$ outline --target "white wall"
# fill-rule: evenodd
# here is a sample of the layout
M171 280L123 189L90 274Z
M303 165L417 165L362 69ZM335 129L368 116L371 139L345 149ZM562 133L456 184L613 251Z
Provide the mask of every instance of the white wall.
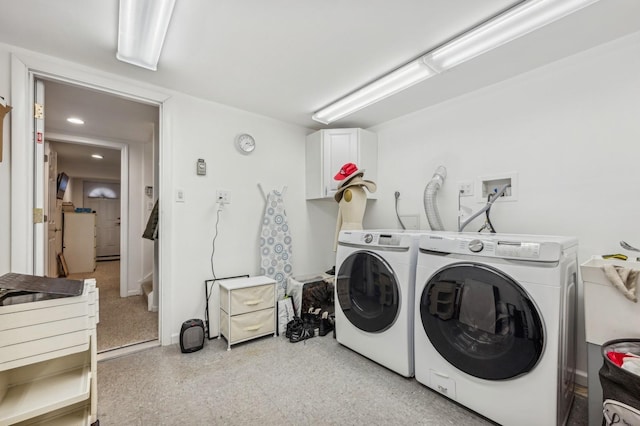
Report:
M284 200L293 240L293 275L316 273L329 269L334 263L332 243L337 207L336 202L306 202L304 198L305 189L304 168L306 129L183 95L178 95L171 99L173 115L171 140L175 141L172 152L173 169L173 193L169 202L173 203L173 224L170 230L161 230L160 239L164 232L172 232L173 286L172 300L180 301L174 312L174 330L183 321L193 317L201 317L204 309L204 281L213 277L210 262L217 214L215 199L216 190L223 189L231 192L231 202L220 212L213 264L216 277L259 273L259 233L265 202L258 186L259 182L266 191L288 187ZM251 155L243 155L235 148L234 139L239 133L251 133L256 140L257 147ZM199 157L207 162L207 176L196 176L196 162ZM175 203L175 190L179 188L184 189L185 203Z
M0 276L10 271L10 184L10 120L11 112L5 115L2 135L3 143L2 149L3 153L3 159L0 163ZM8 105L11 105L10 90L10 56L8 52L4 51L0 47L0 96L4 97Z
M379 199L367 212L369 224L375 227L396 227L393 193L400 190L399 206L401 214L421 213L422 228L428 229L422 202L424 188L439 164L447 168L448 176L438 196L439 211L447 230L457 230L457 194L459 182L507 172L518 172L519 196L517 201L496 203L490 212L492 221L498 232L578 236L580 245L579 262L585 262L591 255L624 252L617 243L622 239L636 245L640 244L640 43L639 33L436 106L373 128L379 135ZM581 343L577 368L586 371L586 348ZM463 198L463 204L476 210L483 205ZM464 231L475 231L482 225L478 219ZM579 342L585 342L583 322L580 320ZM583 318L581 288L579 294L579 318Z
M151 186L155 194L158 189L154 184L154 143L150 142L143 145L142 164L142 178L141 187L133 190L134 197L138 197L141 202L141 214L140 219L143 232L152 211L155 199L153 193L150 197L145 194L145 186ZM142 244L142 254L141 259L142 273L140 285L141 283L151 278L153 274L154 241L143 239Z
M69 176L80 177L87 179L109 180L116 181L121 178L119 169L115 170L110 167L101 167L99 163L97 166L94 162L86 161L70 161L62 159L58 163L58 168L59 172L65 171Z
M144 179L143 175L144 155L144 144L131 143L129 147L129 209L128 216L129 220L128 239L129 255L127 293L129 295L141 294L141 285L143 278L148 271L145 271L143 266L144 248L147 241L142 238L142 236L146 223L143 223L143 213L146 209L146 202L144 194ZM121 196L125 193L121 187Z
M84 207L83 186L83 178L74 177L70 177L68 186L63 198L63 202L71 202L75 208L80 208ZM61 171L65 171L60 169L59 169Z

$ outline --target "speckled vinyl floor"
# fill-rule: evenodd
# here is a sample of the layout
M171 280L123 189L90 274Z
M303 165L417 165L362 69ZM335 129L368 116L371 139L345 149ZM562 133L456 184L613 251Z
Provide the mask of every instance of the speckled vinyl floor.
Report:
M234 346L230 352L226 350L226 341L217 339L206 341L204 349L190 354L182 354L178 346L158 347L98 363L98 413L101 426L156 425L442 425L492 425L489 421L430 390L413 379L404 378L337 343L330 335L292 344L283 337L266 337ZM586 425L586 399L577 396L569 422L570 426Z

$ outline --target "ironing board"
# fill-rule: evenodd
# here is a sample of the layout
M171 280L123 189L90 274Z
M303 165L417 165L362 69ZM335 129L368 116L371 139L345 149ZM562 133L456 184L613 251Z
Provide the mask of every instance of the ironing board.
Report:
M287 278L291 276L292 268L291 262L292 258L292 242L288 223L284 206L283 196L286 191L286 187L281 191L273 190L265 195L266 203L260 236L260 247L261 263L260 274L274 279L276 283L277 299L279 300L284 298L286 290Z

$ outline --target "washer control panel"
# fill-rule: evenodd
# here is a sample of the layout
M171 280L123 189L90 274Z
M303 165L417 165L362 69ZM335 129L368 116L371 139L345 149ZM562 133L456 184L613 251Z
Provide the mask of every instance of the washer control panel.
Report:
M443 232L424 235L420 237L420 250L451 254L474 255L488 257L494 257L506 259L539 261L544 262L558 261L562 257L563 247L558 241L536 241L536 236L527 236L491 234L479 235L460 234Z
M470 241L468 246L469 250L475 253L477 253L483 250L484 246L484 243L480 240L477 239Z

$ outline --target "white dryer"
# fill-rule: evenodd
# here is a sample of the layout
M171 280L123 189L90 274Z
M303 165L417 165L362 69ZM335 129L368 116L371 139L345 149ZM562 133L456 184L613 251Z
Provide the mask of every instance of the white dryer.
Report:
M414 373L413 346L414 301L415 289L415 272L418 244L418 234L400 231L370 230L358 231L340 231L336 257L335 306L336 338L338 342L405 377L412 377Z
M560 425L565 424L573 399L576 342L575 333L577 266L577 239L565 237L441 232L424 235L420 238L416 277L415 342L415 377L421 383L492 420L504 425Z

